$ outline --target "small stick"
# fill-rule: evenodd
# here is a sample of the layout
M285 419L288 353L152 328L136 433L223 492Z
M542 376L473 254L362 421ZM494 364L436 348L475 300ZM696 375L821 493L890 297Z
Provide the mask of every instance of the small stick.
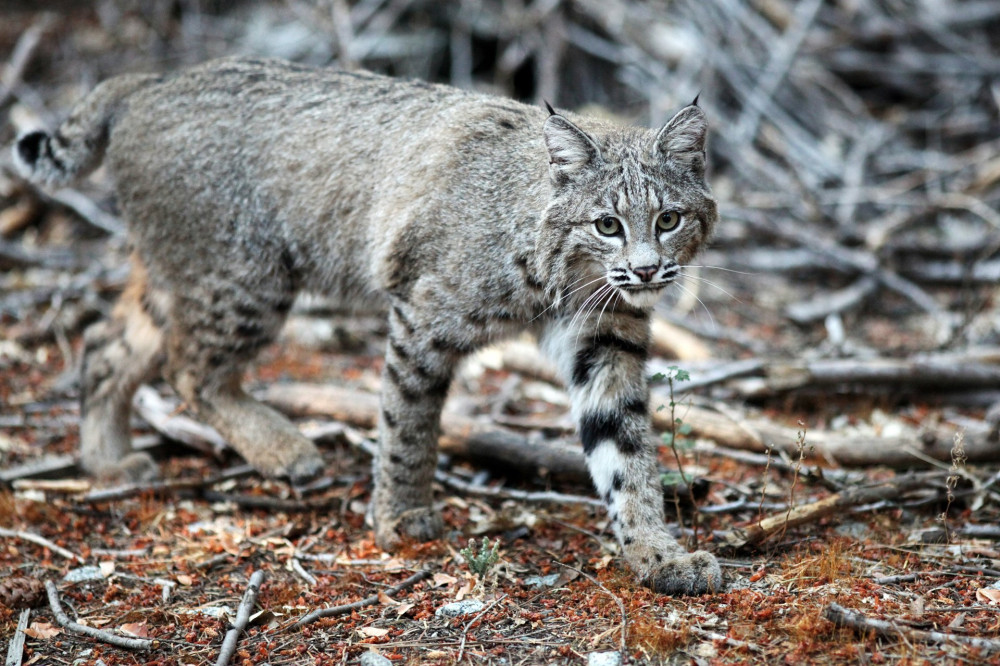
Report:
M124 225L117 217L106 212L85 194L70 188L64 188L52 193L45 193L37 190L42 199L47 199L70 209L91 225L111 235L121 235L124 230Z
M319 619L342 615L379 602L379 595L375 594L355 602L333 607L315 610L307 614L292 625L290 629L298 629ZM431 570L421 570L411 576L395 586L383 592L386 596L391 596L425 579L431 575Z
M25 637L24 631L27 627L30 614L30 608L25 608L21 612L17 626L14 635L8 643L7 655L5 661L5 666L20 666L22 660Z
M618 606L621 616L621 627L620 646L619 651L622 655L626 655L627 616L625 607L621 599L609 590L594 577L582 570L567 564L562 563L555 554L550 552L555 563L565 568L571 569L579 573L585 577L598 587L615 601Z
M264 576L263 570L258 570L251 575L248 586L238 609L236 618L227 633L222 644L219 656L216 662L216 666L227 666L231 660L235 652L240 634L245 630L256 602Z
M17 538L31 542L49 549L54 552L67 559L74 560L81 563L85 562L84 558L66 549L59 546L47 539L38 535L29 532L12 530L4 528L0 528L0 537Z
M464 654L464 649L466 642L468 629L482 616L508 596L506 593L496 599L485 607L463 627L462 633L462 637L458 654L455 663L457 664L461 662Z
M125 649L147 651L157 646L159 641L120 636L109 632L80 624L71 620L62 609L59 599L59 592L54 582L46 580L45 585L51 610L58 624L70 632L81 634L111 645Z
M5 104L22 78L24 72L39 44L45 32L55 22L55 15L46 11L29 28L22 33L14 48L13 54L0 75L0 105Z
M289 561L289 568L310 585L317 585L317 580L313 575L306 571L299 560L299 559L293 557Z
M830 603L824 610L823 617L840 627L848 627L862 632L873 631L880 635L891 638L902 638L909 641L917 641L931 643L951 643L980 649L990 652L1000 651L1000 642L988 639L942 632L919 630L900 625L890 620L881 620L870 618L861 613L849 610L836 603Z
M550 491L524 491L508 488L479 485L470 483L454 475L440 470L435 470L435 480L443 484L466 494L509 499L513 499L530 502L552 502L562 504L575 504L602 507L603 503L598 499L591 497L566 494Z

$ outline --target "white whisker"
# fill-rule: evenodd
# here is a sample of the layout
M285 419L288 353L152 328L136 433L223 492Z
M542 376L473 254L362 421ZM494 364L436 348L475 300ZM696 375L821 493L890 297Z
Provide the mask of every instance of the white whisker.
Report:
M605 278L603 275L595 278L565 294L562 299L556 301L544 309L529 321L529 323L533 322L554 307L560 304L561 300L565 300L577 292ZM568 285L567 288L576 284L589 277L589 275L585 275L575 280Z
M704 265L680 265L677 267L682 269L686 268L709 269L724 271L743 275L754 276L760 274L757 272L749 272L721 267Z
M714 318L704 302L693 292L678 282L674 284L680 289L694 298L699 302L709 316L713 329L717 329L717 327Z
M743 303L743 301L716 283L700 276L689 275L684 273L678 273L678 277L682 277L687 279L696 280L704 283L715 288L722 293L728 296L739 303Z

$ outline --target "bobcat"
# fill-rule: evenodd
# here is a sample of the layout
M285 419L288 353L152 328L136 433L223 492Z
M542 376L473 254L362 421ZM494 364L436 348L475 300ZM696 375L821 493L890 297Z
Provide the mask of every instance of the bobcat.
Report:
M319 291L349 304L379 304L389 315L379 423L380 449L374 464L373 514L377 544L389 550L405 537L427 540L438 537L443 525L431 502L440 414L456 363L478 347L531 328L566 380L593 482L606 505L625 559L644 585L667 594L698 594L721 587L720 565L708 552L686 553L666 531L655 444L650 438L645 371L651 308L682 267L711 239L717 208L704 177L706 120L696 101L678 112L660 131L622 127L426 82L397 80L366 72L317 69L274 60L236 58L213 61L173 75L124 75L99 84L54 132L36 131L20 136L14 151L19 170L31 180L55 186L86 175L103 160L113 177L134 250L130 280L110 319L86 330L82 366L81 461L88 473L137 479L156 475L153 460L130 449L130 399L139 385L161 373L199 417L216 428L262 474L299 480L321 472L319 451L286 418L242 392L243 368L278 332L299 290Z

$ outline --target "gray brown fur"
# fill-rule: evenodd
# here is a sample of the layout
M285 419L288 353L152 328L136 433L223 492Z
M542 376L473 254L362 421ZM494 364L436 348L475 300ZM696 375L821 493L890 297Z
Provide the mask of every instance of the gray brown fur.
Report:
M391 549L403 536L431 540L442 530L430 493L441 410L456 363L472 350L526 329L535 330L565 376L596 488L607 505L625 559L645 584L667 593L700 593L720 586L720 569L710 553L686 553L666 532L654 441L650 437L644 364L649 334L649 311L663 289L708 241L717 219L716 207L704 178L705 119L698 106L684 108L659 132L555 114L503 99L420 82L399 81L368 73L313 69L274 60L227 59L161 78L137 76L115 78L98 87L56 132L22 136L14 152L24 174L39 181L58 184L83 175L103 159L113 177L135 251L132 280L110 320L87 331L83 375L82 463L92 474L142 477L156 472L152 460L131 452L128 429L130 397L140 383L161 373L202 418L219 430L263 475L307 478L322 469L318 451L287 419L242 393L239 380L246 363L275 337L298 290L320 291L350 304L378 303L389 312L390 331L384 370L379 455L374 465L374 517L377 543ZM677 228L661 232L656 219L666 210L684 213Z

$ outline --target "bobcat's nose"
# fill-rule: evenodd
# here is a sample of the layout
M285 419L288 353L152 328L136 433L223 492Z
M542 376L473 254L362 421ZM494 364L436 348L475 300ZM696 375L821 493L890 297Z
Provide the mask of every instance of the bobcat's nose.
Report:
M644 282L650 282L659 269L659 266L647 266L643 267L636 267L631 270Z

